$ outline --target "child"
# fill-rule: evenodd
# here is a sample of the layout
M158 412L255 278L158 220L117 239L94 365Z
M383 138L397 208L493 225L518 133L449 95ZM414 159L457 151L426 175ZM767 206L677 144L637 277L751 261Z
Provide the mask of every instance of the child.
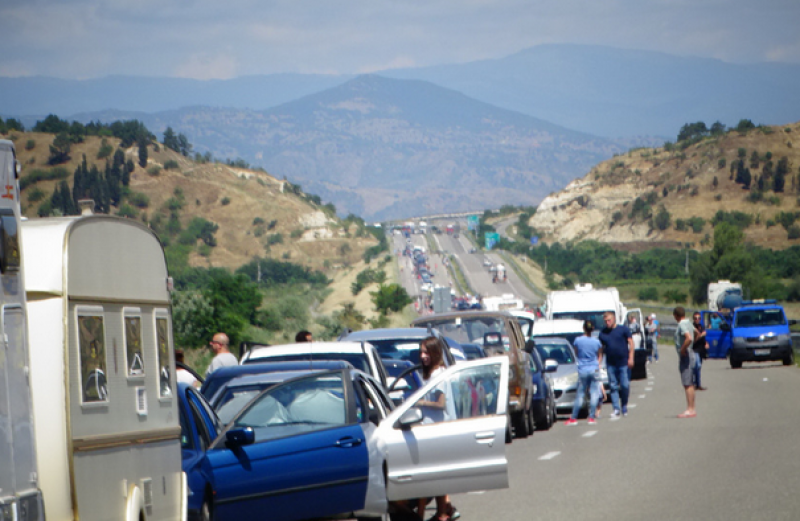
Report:
M599 386L601 393L601 398L598 402L595 417L599 419L600 416L602 405L607 399L607 395L603 385L602 386L602 382Z

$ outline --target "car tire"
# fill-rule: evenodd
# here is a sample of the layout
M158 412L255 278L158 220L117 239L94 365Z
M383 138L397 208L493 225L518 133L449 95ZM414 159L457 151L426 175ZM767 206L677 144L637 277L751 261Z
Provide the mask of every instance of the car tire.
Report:
M732 369L738 369L742 367L742 361L731 358L730 361L730 365Z
M512 415L513 423L513 436L516 438L525 438L528 436L527 425L527 412L523 410L522 412Z
M506 444L510 444L514 441L513 440L511 425L511 416L507 415L505 442Z
M534 434L536 429L536 424L534 410L534 406L532 402L531 405L528 409L526 415L528 431L528 435L530 436Z
M789 366L794 364L794 354L792 350L786 357L784 357L782 361L784 366Z

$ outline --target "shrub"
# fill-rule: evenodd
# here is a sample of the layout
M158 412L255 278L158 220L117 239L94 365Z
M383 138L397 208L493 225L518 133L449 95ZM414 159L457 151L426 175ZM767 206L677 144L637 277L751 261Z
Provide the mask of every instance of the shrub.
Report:
M123 203L120 207L119 211L117 213L118 216L123 217L135 219L138 215L138 210L129 204Z
M221 201L220 201L223 206L226 206L230 204L231 200L229 197L223 197Z
M664 298L665 302L670 303L684 303L687 298L687 293L677 289L669 289L664 292Z
M304 232L304 229L300 228L293 230L290 234L291 239L296 239L301 238Z
M262 226L257 226L254 231L253 234L255 237L259 237L263 236L266 232L265 228Z
M788 228L788 239L792 240L800 238L800 226L796 225L793 225Z
M147 172L150 176L155 177L160 175L161 171L162 170L160 166L154 165L147 169Z
M46 196L45 192L38 187L34 187L28 195L28 202L33 203L37 202L41 200Z
M686 231L687 227L687 222L682 219L677 219L675 223L675 229L678 231Z
M282 234L278 233L274 233L267 236L267 245L271 246L272 245L283 243L283 238Z
M97 155L97 159L102 159L110 156L114 150L113 148L104 137L101 142L101 145Z
M693 217L688 220L688 224L691 226L693 233L697 234L701 233L705 225L705 219L698 217Z
M141 208L147 208L150 203L149 197L145 194L140 192L131 192L128 198L128 202L134 206Z
M25 150L27 150L29 151L35 148L36 144L35 140L31 139L29 139L28 141L27 139L25 146Z
M721 201L722 199L722 194L716 194L714 197L715 201Z
M720 158L718 161L718 169L720 169L725 168L726 164L726 159L724 158Z
M252 225L255 226L260 225L265 223L264 219L260 217L255 217L253 220Z
M656 287L646 287L648 288L643 288L639 290L638 295L638 299L642 301L658 301L659 297L658 291Z
M31 172L20 179L20 190L23 190L27 187L40 181L53 180L60 180L67 179L70 174L64 167L56 167L49 170L44 170L36 169L31 171Z
M164 169L167 170L174 169L178 169L179 165L177 161L171 159L164 162Z

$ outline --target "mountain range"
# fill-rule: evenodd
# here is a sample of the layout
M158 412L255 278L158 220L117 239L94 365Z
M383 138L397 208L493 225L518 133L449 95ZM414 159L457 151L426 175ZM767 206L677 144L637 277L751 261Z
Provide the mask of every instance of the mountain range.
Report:
M193 107L153 114L114 112L81 114L77 119L83 121L137 118L153 131L160 132L168 126L181 131L198 146L197 151L210 150L218 157L240 158L301 185L304 189L334 203L341 214L354 213L372 221L451 211L475 211L504 204L533 204L603 159L625 149L611 140L576 132L533 117L498 108L426 82L365 75L344 84L264 111L240 109Z

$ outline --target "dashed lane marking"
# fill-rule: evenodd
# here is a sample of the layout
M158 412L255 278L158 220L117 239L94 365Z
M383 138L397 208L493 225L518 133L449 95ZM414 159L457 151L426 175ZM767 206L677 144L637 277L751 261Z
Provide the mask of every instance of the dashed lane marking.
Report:
M638 396L639 399L643 399L646 398L646 395L643 394Z
M652 391L653 389L653 387L647 387L646 386L645 391Z
M638 405L634 404L628 404L628 408L634 408Z
M554 451L552 452L547 453L537 459L541 460L550 460L560 455L562 453L559 451Z
M588 431L581 436L587 438L594 436L595 435L596 435L598 431Z

